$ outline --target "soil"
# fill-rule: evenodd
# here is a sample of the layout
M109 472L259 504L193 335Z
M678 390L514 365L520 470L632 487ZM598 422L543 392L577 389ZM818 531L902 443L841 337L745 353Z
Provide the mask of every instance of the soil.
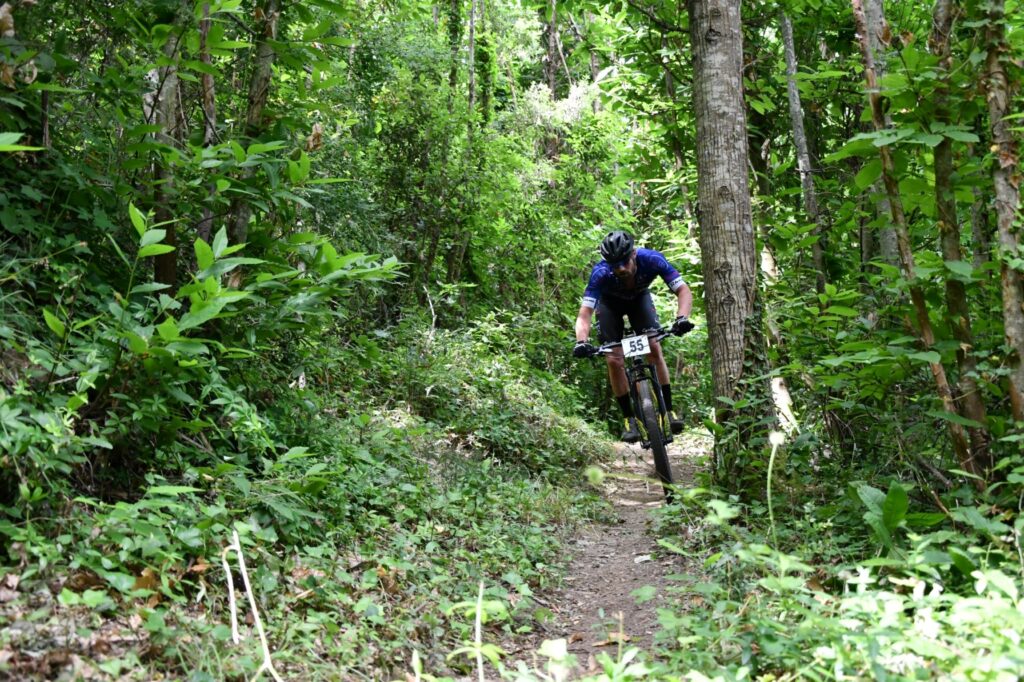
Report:
M527 659L538 649L543 640L566 639L570 653L577 658L576 677L598 671L596 656L603 651L615 659L621 646L649 651L658 631L657 610L671 587L680 585L672 576L698 573L699 569L691 559L663 550L652 533L653 512L664 504L664 495L654 469L651 453L635 445L620 444L616 460L603 467L606 475L601 485L603 494L612 506L611 522L584 528L567 545L573 556L564 588L556 593L543 596L539 601L554 611L554 620L528 638L512 645L512 659ZM668 447L675 482L682 487L693 487L695 473L710 448L710 437L706 434L688 433L677 437Z

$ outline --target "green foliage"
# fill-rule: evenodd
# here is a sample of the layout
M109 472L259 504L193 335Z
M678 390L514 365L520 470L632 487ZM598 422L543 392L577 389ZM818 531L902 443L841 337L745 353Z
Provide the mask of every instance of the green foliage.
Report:
M665 515L666 532L682 519L702 530L683 539L669 532L661 544L669 551L703 555L706 577L695 577L677 590L678 603L659 610L663 641L674 642L666 669L693 670L714 679L733 680L791 670L826 680L848 676L915 680L919 671L930 670L968 679L1010 679L1024 656L1014 632L1019 623L1020 574L1014 541L992 543L993 520L971 507L953 512L952 517L918 512L905 487L893 481L887 494L865 483L835 501L804 502L800 516L787 517L779 535L781 547L768 545L765 512L759 505L743 506L691 490L683 506ZM986 613L992 614L1008 627L992 628ZM886 550L886 557L872 557L874 547ZM697 600L703 604L698 611L686 606ZM970 516L974 523L949 523ZM1012 532L1008 525L999 524L999 532ZM864 508L863 524L855 521Z

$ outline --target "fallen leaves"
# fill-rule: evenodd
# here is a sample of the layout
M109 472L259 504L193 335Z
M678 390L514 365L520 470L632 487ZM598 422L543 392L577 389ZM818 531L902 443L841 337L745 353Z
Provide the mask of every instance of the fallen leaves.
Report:
M12 601L18 597L17 589L20 582L20 576L12 573L7 573L0 582L0 603L6 603Z
M630 635L623 632L609 632L606 639L591 645L595 647L600 647L616 645L628 642L632 639Z

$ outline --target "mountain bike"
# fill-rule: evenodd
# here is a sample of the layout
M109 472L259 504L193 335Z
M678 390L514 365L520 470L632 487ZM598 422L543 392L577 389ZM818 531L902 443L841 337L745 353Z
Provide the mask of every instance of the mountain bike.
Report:
M610 342L597 347L592 356L612 354L616 347L622 347L626 362L625 370L629 388L629 394L641 436L641 447L652 451L656 470L662 485L667 502L672 503L673 477L666 447L673 440L668 413L654 367L644 359L650 352L650 340L660 341L673 333L669 329L660 328L649 330L637 335L623 337L621 342Z

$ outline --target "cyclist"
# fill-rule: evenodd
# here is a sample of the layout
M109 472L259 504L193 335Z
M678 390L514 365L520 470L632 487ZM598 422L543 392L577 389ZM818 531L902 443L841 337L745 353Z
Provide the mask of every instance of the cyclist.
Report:
M621 341L624 328L623 316L627 316L633 329L638 332L659 328L659 323L649 287L659 275L678 298L677 315L671 329L674 334L682 334L694 328L688 317L692 307L692 292L678 271L656 250L635 247L633 237L624 231L616 230L607 233L600 246L602 260L593 267L575 324L576 343L573 352L575 357L589 357L597 350L589 341L592 317L596 309L600 344ZM630 400L622 350L620 346L606 357L611 387L623 414L626 427L620 438L629 444L641 440ZM669 372L659 343L652 339L648 361L655 367L669 416L672 433L679 433L684 423L673 412Z

